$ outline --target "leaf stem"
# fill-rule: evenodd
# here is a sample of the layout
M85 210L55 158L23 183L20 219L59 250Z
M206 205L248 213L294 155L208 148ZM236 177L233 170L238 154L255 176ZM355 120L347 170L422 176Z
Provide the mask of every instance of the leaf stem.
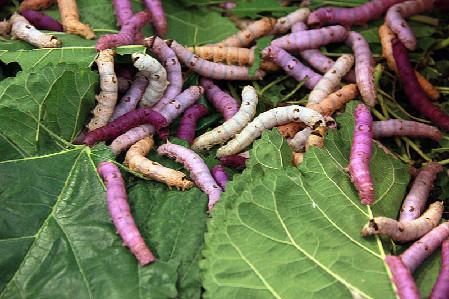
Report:
M262 88L262 90L260 90L260 95L261 95L267 90L273 86L281 82L290 77L290 75L286 75L282 77L278 77L277 79L273 81L269 84Z
M306 76L303 80L299 82L297 86L288 94L280 100L279 101L278 103L280 103L287 100L288 99L296 93L303 85L306 80L308 80L308 76Z
M416 15L409 17L409 20L415 21L433 26L439 26L439 20L435 18L429 16L421 15Z

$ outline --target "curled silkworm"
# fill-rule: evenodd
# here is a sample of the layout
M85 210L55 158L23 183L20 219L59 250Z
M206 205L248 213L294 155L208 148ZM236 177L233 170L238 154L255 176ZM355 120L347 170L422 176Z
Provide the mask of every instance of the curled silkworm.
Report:
M308 127L307 127L302 130L298 132L294 135L294 137L289 140L288 141L289 146L291 147L294 152L305 152L306 144L307 141L313 130L312 128Z
M24 17L15 13L10 17L11 31L12 39L20 39L25 41L40 48L56 48L62 46L62 42L55 36L41 32L29 23L27 19Z

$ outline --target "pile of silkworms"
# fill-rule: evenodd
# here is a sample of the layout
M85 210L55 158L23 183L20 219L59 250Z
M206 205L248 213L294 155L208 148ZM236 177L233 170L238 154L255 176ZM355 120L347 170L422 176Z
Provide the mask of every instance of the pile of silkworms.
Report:
M430 138L438 142L443 139L443 134L437 127L414 121L395 119L374 121L370 109L376 105L375 62L368 43L361 34L351 30L352 25L366 25L368 21L379 19L385 12L385 23L379 29L383 52L389 68L400 78L411 107L445 130L449 130L449 116L430 101L439 98L438 90L413 68L407 53L416 49L416 38L404 18L438 9L447 9L443 0L374 0L353 8L322 7L312 12L306 7L278 19L264 17L256 21L248 20L242 26L242 19L232 16L239 24L241 31L216 44L193 47L185 47L174 40L162 40L168 30L161 0L144 0L147 10L134 14L128 0L113 0L117 22L121 29L118 34L105 34L97 40L96 49L99 53L96 62L100 76L100 93L95 97L98 102L81 143L90 146L105 141L116 155L127 150L124 164L131 170L181 190L187 190L196 186L209 196L209 212L213 209L229 180L223 166L241 170L249 156L245 149L267 129L278 128L294 152L293 165L297 166L309 146L323 147L325 132L336 127L331 115L360 94L364 103L357 106L354 113L355 127L349 163L346 168L363 205L372 205L376 197L369 168L373 143L384 137L403 136ZM430 161L421 169L409 168L414 180L409 193L404 200L398 220L382 217L375 217L363 227L361 234L365 237L375 234L387 235L395 242L417 241L398 257L386 256L385 262L389 267L400 298L419 298L419 291L411 275L427 256L442 246L442 271L430 298L448 297L449 255L449 223L440 224L443 211L443 202L434 202L425 210L427 198L437 174L444 169L439 163ZM75 0L57 0L63 25L36 10L45 9L57 1L27 0L20 5L21 15L14 14L8 23L0 24L1 34L24 40L40 48L59 47L63 44L55 37L37 29L64 31L90 39L96 38L90 26L80 23ZM222 89L216 80L262 80L267 72L283 71L298 81L305 81L303 86L311 91L306 106L290 105L273 108L256 116L256 108L259 99L257 91L250 85L243 87L241 103ZM102 162L97 169L105 181L110 212L124 242L143 266L156 259L145 245L131 217L124 184L118 169L113 162ZM134 71L121 71L114 66L115 47L142 43L152 55L133 53ZM199 136L195 134L196 122L209 113L205 105L195 103L203 94L223 116L223 124ZM157 154L168 156L183 164L192 181L184 174L145 158L155 144L153 138L156 132L164 143L157 148ZM317 48L332 43L346 44L352 49L353 55L344 54L334 62ZM266 35L275 35L270 45L260 52L262 60L255 74L250 76L250 66L255 62L254 41ZM168 142L168 125L179 117L181 121L175 137L187 140L190 148ZM204 152L218 145L216 156L222 163L209 170L198 152ZM183 89L183 68L200 75L199 85ZM151 20L157 35L145 38L140 30ZM234 7L234 2L219 5L223 8ZM119 100L119 91L127 91Z

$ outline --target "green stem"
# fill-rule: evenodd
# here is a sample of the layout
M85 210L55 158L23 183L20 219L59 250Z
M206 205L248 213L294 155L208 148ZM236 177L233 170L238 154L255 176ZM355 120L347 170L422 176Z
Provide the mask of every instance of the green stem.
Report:
M235 89L232 85L231 83L230 85L230 81L227 81L227 85L230 91L232 97L241 103L240 98Z
M412 147L421 157L427 161L429 161L431 160L427 155L423 153L419 147L411 140L407 137L402 137L402 140L404 140L408 146Z
M308 78L306 75L306 78L304 80L300 81L298 85L288 94L277 103L280 103L287 100L288 99L292 96L302 87L304 83Z
M433 26L439 26L439 20L435 18L429 16L421 15L415 15L408 18L410 20L415 21Z
M393 102L398 109L408 117L417 121L419 121L425 123L431 123L430 121L423 119L415 117L410 114L391 96L380 89L377 89L378 92L385 96ZM393 115L397 118L401 118L390 109L388 109L388 112Z
M290 75L286 75L282 77L279 77L275 80L260 90L260 95L261 95L267 90L273 86L281 82L289 77L290 77Z

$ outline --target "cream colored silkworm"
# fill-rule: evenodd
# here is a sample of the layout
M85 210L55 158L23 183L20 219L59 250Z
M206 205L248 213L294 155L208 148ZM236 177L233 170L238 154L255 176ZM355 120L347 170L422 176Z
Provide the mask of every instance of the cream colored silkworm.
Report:
M131 170L142 174L146 177L153 179L166 184L170 187L175 187L182 190L188 190L195 186L193 182L187 179L187 176L183 173L170 168L165 167L158 163L150 160L145 157L154 146L154 141L152 136L143 139L134 144L127 152L124 164L130 168Z
M307 127L302 130L296 133L294 137L288 141L288 143L291 148L294 152L305 152L306 143L313 130L312 128L308 127Z
M145 91L143 96L139 104L139 108L150 108L154 106L162 97L166 88L169 84L167 80L167 73L165 69L159 61L149 55L145 54L137 53L133 53L132 57L135 67L141 71L148 73L149 84Z
M93 112L94 116L88 125L89 132L107 124L113 113L118 97L118 83L114 68L114 57L116 53L113 49L107 49L100 52L96 60L95 61L98 67L98 71L100 75L100 94L96 95L95 97L98 103Z
M204 151L218 144L222 144L234 137L238 133L249 123L256 113L256 106L258 102L258 98L257 93L253 87L249 86L245 86L242 92L242 103L238 112L231 118L219 126L196 138L192 143L191 148L196 151Z
M271 109L259 115L250 123L233 139L225 145L218 149L216 155L219 158L238 153L251 144L256 138L260 137L265 129L270 129L276 126L285 124L293 121L298 122L303 122L309 126L314 127L318 125L325 126L325 121L322 115L311 109L296 105L292 105L290 106L280 107Z
M285 34L292 26L294 24L298 22L304 22L308 19L307 18L311 12L309 8L301 8L284 17L278 18L273 28L273 34Z
M347 54L343 54L335 63L323 76L311 92L308 99L308 105L314 104L319 102L328 96L333 92L340 82L342 78L351 68L354 63L354 57Z
M62 46L62 42L55 36L41 32L33 26L22 16L15 13L10 17L12 39L20 39L25 41L40 48L56 48Z

